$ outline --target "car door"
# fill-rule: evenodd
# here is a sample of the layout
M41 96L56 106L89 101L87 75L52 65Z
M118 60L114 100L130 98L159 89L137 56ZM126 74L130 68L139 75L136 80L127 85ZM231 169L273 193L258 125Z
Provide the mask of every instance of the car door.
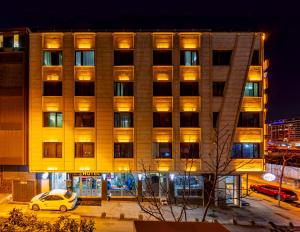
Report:
M52 195L52 199L50 205L49 204L49 209L54 210L58 210L62 204L63 200L63 198L61 196L57 195Z
M53 196L51 195L49 195L47 196L41 200L40 208L43 209L50 209L52 202Z

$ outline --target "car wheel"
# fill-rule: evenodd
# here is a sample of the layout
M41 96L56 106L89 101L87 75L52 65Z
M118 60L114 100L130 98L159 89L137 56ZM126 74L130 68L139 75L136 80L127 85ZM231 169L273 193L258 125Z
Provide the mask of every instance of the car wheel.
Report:
M37 211L40 209L38 205L36 204L35 204L32 206L32 210Z
M66 212L67 211L67 207L63 205L61 206L60 207L60 211L62 212Z

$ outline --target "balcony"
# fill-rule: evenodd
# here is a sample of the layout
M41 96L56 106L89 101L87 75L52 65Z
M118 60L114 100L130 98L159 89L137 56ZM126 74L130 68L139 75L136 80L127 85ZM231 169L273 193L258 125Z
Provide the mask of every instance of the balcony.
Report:
M171 143L173 139L173 129L171 128L153 128L152 135L153 139L153 142L167 142Z
M188 143L195 142L201 142L201 128L180 128L180 142L184 142Z
M239 172L259 172L264 171L264 159L236 159L232 160L232 167L234 171Z
M248 80L251 81L261 81L262 79L262 67L260 66L251 66L249 67Z
M124 32L126 33L113 33L114 43L114 49L134 49L134 33L128 33Z
M62 112L63 110L63 97L61 96L43 96L42 99L42 108L44 112Z
M248 112L246 111L253 112L258 112L262 111L264 106L263 105L262 98L260 97L243 97L241 111L243 111Z
M236 128L235 137L234 141L236 142L240 142L259 143L263 142L263 128Z
M183 81L198 81L200 78L200 66L180 66L180 80Z
M153 33L153 48L156 49L172 49L173 47L173 33Z
M43 36L43 49L62 49L63 47L63 33L44 33Z
M156 112L171 112L173 107L173 97L162 97L157 96L153 97L153 111Z
M95 110L95 97L91 96L92 97L86 96L75 96L74 99L74 108L75 112L94 112Z
M153 80L156 81L172 81L173 77L173 67L171 66L153 66Z
M198 49L200 46L200 33L180 33L180 48L183 49Z
M88 49L88 50L96 48L95 47L95 33L76 33L74 34L75 46L74 44L75 49L79 49L81 50Z
M134 97L130 96L115 96L114 99L114 111L117 112L130 112L134 111Z
M181 96L180 99L180 111L183 112L190 112L199 111L200 107L200 97L196 96Z
M44 66L43 65L42 70L43 81L55 81L62 80L62 66Z
M114 142L118 143L133 142L134 142L134 128L114 128Z
M114 66L113 68L113 72L114 80L117 81L133 81L134 79L134 66Z
M77 81L94 80L95 80L95 67L93 66L75 66L74 68L75 80Z

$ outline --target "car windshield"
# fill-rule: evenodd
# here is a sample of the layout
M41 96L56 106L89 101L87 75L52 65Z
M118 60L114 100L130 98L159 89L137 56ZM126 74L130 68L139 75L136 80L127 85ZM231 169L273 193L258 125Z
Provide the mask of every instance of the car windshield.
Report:
M64 197L68 199L71 198L72 194L72 192L71 191L67 191L64 196Z
M49 192L46 192L42 194L39 198L40 199L42 199L49 195Z

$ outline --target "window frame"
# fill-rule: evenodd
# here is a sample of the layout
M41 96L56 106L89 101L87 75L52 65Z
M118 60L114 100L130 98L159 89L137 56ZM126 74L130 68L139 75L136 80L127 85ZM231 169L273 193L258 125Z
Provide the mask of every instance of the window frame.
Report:
M43 142L43 158L62 158L62 142ZM46 151L45 148L46 150L46 145L48 144L52 144L54 145L55 143L55 157L51 157L47 155L47 156L45 155ZM60 148L60 152L59 150Z
M114 158L117 159L123 159L130 158L128 159L134 158L134 146L133 142L115 142L114 145ZM122 148L122 146L127 145L129 145L128 146L125 150L127 151L127 155L125 156L121 155L124 154L126 154L121 152L123 151L124 152L124 151ZM116 149L117 146L119 146L119 149ZM117 153L115 152L120 151Z
M93 142L75 142L75 147L74 152L75 150L74 158L95 158L95 143ZM92 154L88 156L85 156L86 152L84 151L85 145L92 145Z
M63 126L63 114L62 112L46 111L48 112L43 112L43 127L46 128L62 128ZM44 116L48 115L47 120L48 122L50 119L50 114L55 114L55 126L50 126L50 125L49 121L46 125L46 117ZM58 126L58 114L62 115L61 116L61 126Z

